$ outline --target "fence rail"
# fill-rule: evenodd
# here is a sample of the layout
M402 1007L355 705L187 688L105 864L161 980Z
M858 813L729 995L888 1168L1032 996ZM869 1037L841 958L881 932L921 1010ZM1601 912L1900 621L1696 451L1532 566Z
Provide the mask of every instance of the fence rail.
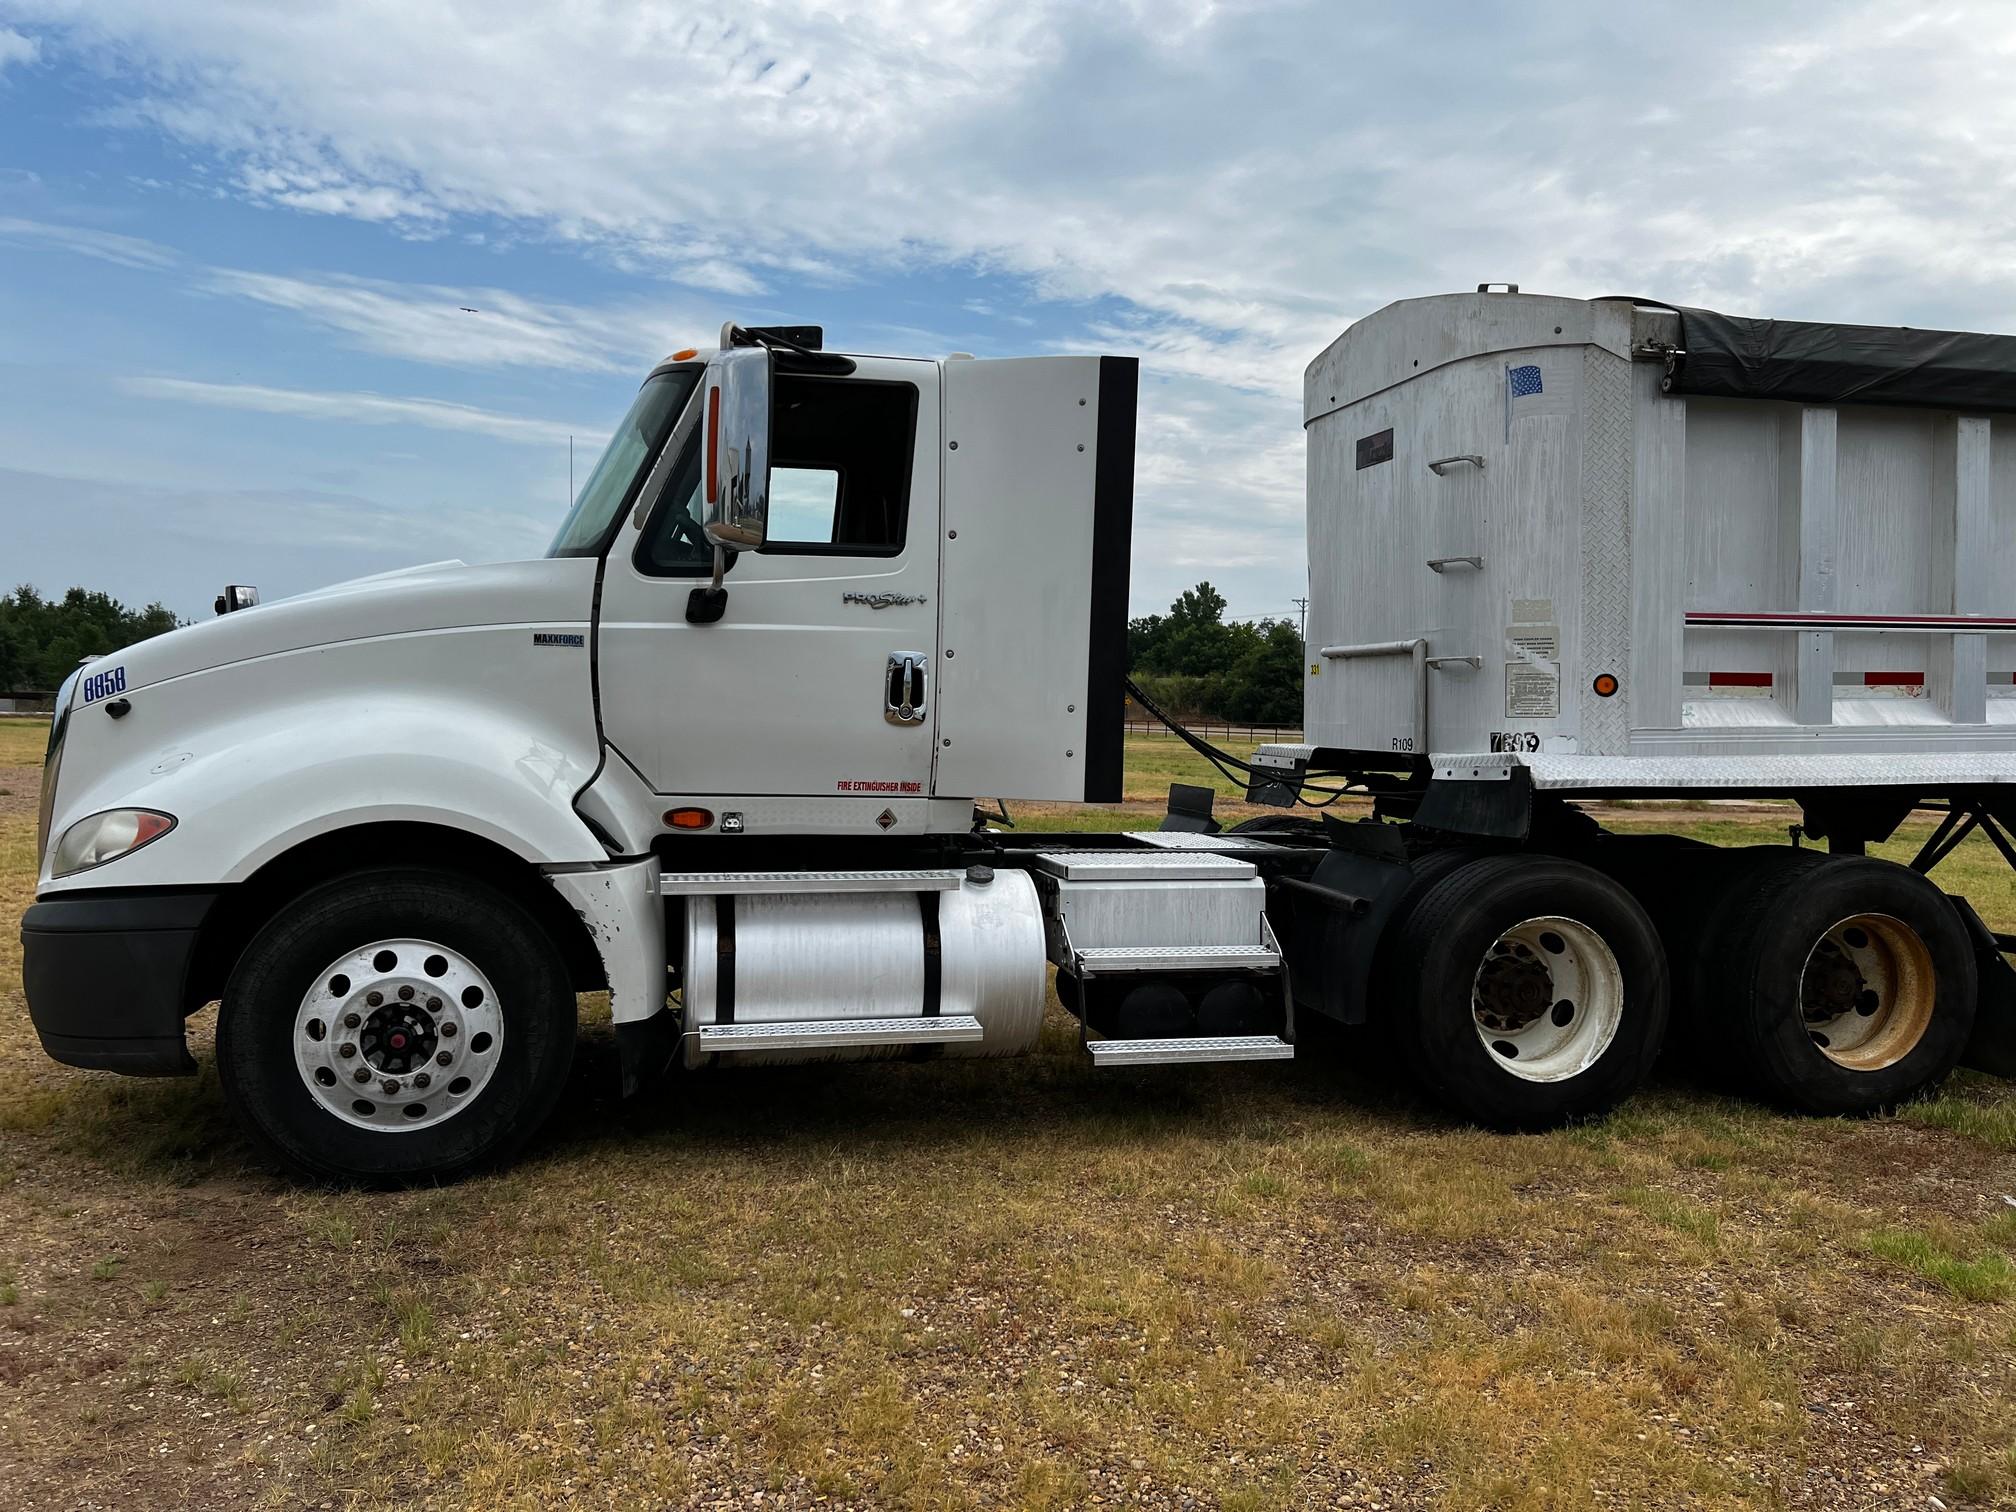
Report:
M1230 723L1219 721L1191 720L1178 717L1184 728L1204 739L1216 742L1246 742L1257 745L1275 743L1297 744L1302 742L1301 728ZM1128 735L1169 735L1167 729L1158 721L1143 714L1130 713L1125 726Z

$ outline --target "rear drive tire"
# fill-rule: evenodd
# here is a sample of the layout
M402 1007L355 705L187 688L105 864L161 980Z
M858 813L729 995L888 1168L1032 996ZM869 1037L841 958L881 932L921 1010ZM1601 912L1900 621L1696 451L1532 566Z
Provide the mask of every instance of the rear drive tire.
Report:
M218 1026L218 1068L226 1096L254 1138L282 1163L313 1180L392 1183L453 1179L514 1154L548 1117L565 1081L575 1046L575 1000L563 960L536 920L506 895L463 875L425 869L392 869L346 875L305 893L258 933L238 961L224 994Z
M1415 1080L1452 1111L1494 1128L1539 1129L1602 1113L1633 1092L1656 1058L1665 1034L1670 990L1665 959L1655 928L1626 890L1594 869L1571 861L1526 853L1475 858L1444 873L1405 914L1381 966L1382 991L1374 1011L1388 1015L1390 1034Z
M1977 1008L1978 974L1965 925L1947 898L1923 875L1895 863L1868 857L1823 857L1807 851L1803 861L1777 860L1757 866L1730 892L1710 922L1694 972L1702 1030L1749 1089L1780 1104L1816 1114L1847 1115L1872 1113L1908 1099L1948 1074L1966 1048Z

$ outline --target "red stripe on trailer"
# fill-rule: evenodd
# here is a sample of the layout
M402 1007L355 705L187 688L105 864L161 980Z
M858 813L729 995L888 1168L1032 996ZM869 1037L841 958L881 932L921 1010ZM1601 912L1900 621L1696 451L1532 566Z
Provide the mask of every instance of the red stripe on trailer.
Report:
M1915 614L1848 614L1812 611L1691 611L1684 613L1685 624L1704 627L1781 626L1854 629L1915 628L1949 629L1959 632L2016 628L2016 616Z
M1773 685L1774 674L1767 672L1709 672L1707 684L1711 687L1769 687Z
M1925 681L1925 674L1921 672L1867 672L1861 675L1862 684L1869 686L1922 686Z

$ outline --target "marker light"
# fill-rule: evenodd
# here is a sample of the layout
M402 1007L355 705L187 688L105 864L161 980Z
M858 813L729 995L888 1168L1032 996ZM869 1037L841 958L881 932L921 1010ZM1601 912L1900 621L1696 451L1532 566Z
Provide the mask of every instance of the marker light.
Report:
M697 348L686 348L672 354L671 361L680 362L691 360L697 356Z
M665 823L674 829L697 830L713 827L715 815L708 809L696 807L682 807L666 811L663 817Z
M1607 698L1616 694L1619 688L1618 679L1613 675L1608 673L1598 674L1594 680L1592 686L1595 693L1600 697Z
M167 833L177 823L172 816L148 810L117 809L86 817L69 826L59 842L51 866L51 877L59 878L96 867L125 856Z

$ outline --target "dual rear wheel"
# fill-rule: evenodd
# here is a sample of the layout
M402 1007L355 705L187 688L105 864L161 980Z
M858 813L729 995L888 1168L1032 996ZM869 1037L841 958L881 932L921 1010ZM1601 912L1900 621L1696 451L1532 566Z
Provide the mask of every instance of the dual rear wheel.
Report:
M1786 1107L1821 1114L1865 1113L1895 1105L1949 1073L1971 1034L1978 984L1971 943L1956 907L1920 874L1886 861L1786 849L1722 850L1669 843L1619 846L1614 869L1525 853L1431 857L1382 949L1374 1013L1414 1079L1453 1111L1495 1128L1538 1128L1602 1113L1631 1092L1658 1057L1671 1020L1693 1061L1715 1078Z

